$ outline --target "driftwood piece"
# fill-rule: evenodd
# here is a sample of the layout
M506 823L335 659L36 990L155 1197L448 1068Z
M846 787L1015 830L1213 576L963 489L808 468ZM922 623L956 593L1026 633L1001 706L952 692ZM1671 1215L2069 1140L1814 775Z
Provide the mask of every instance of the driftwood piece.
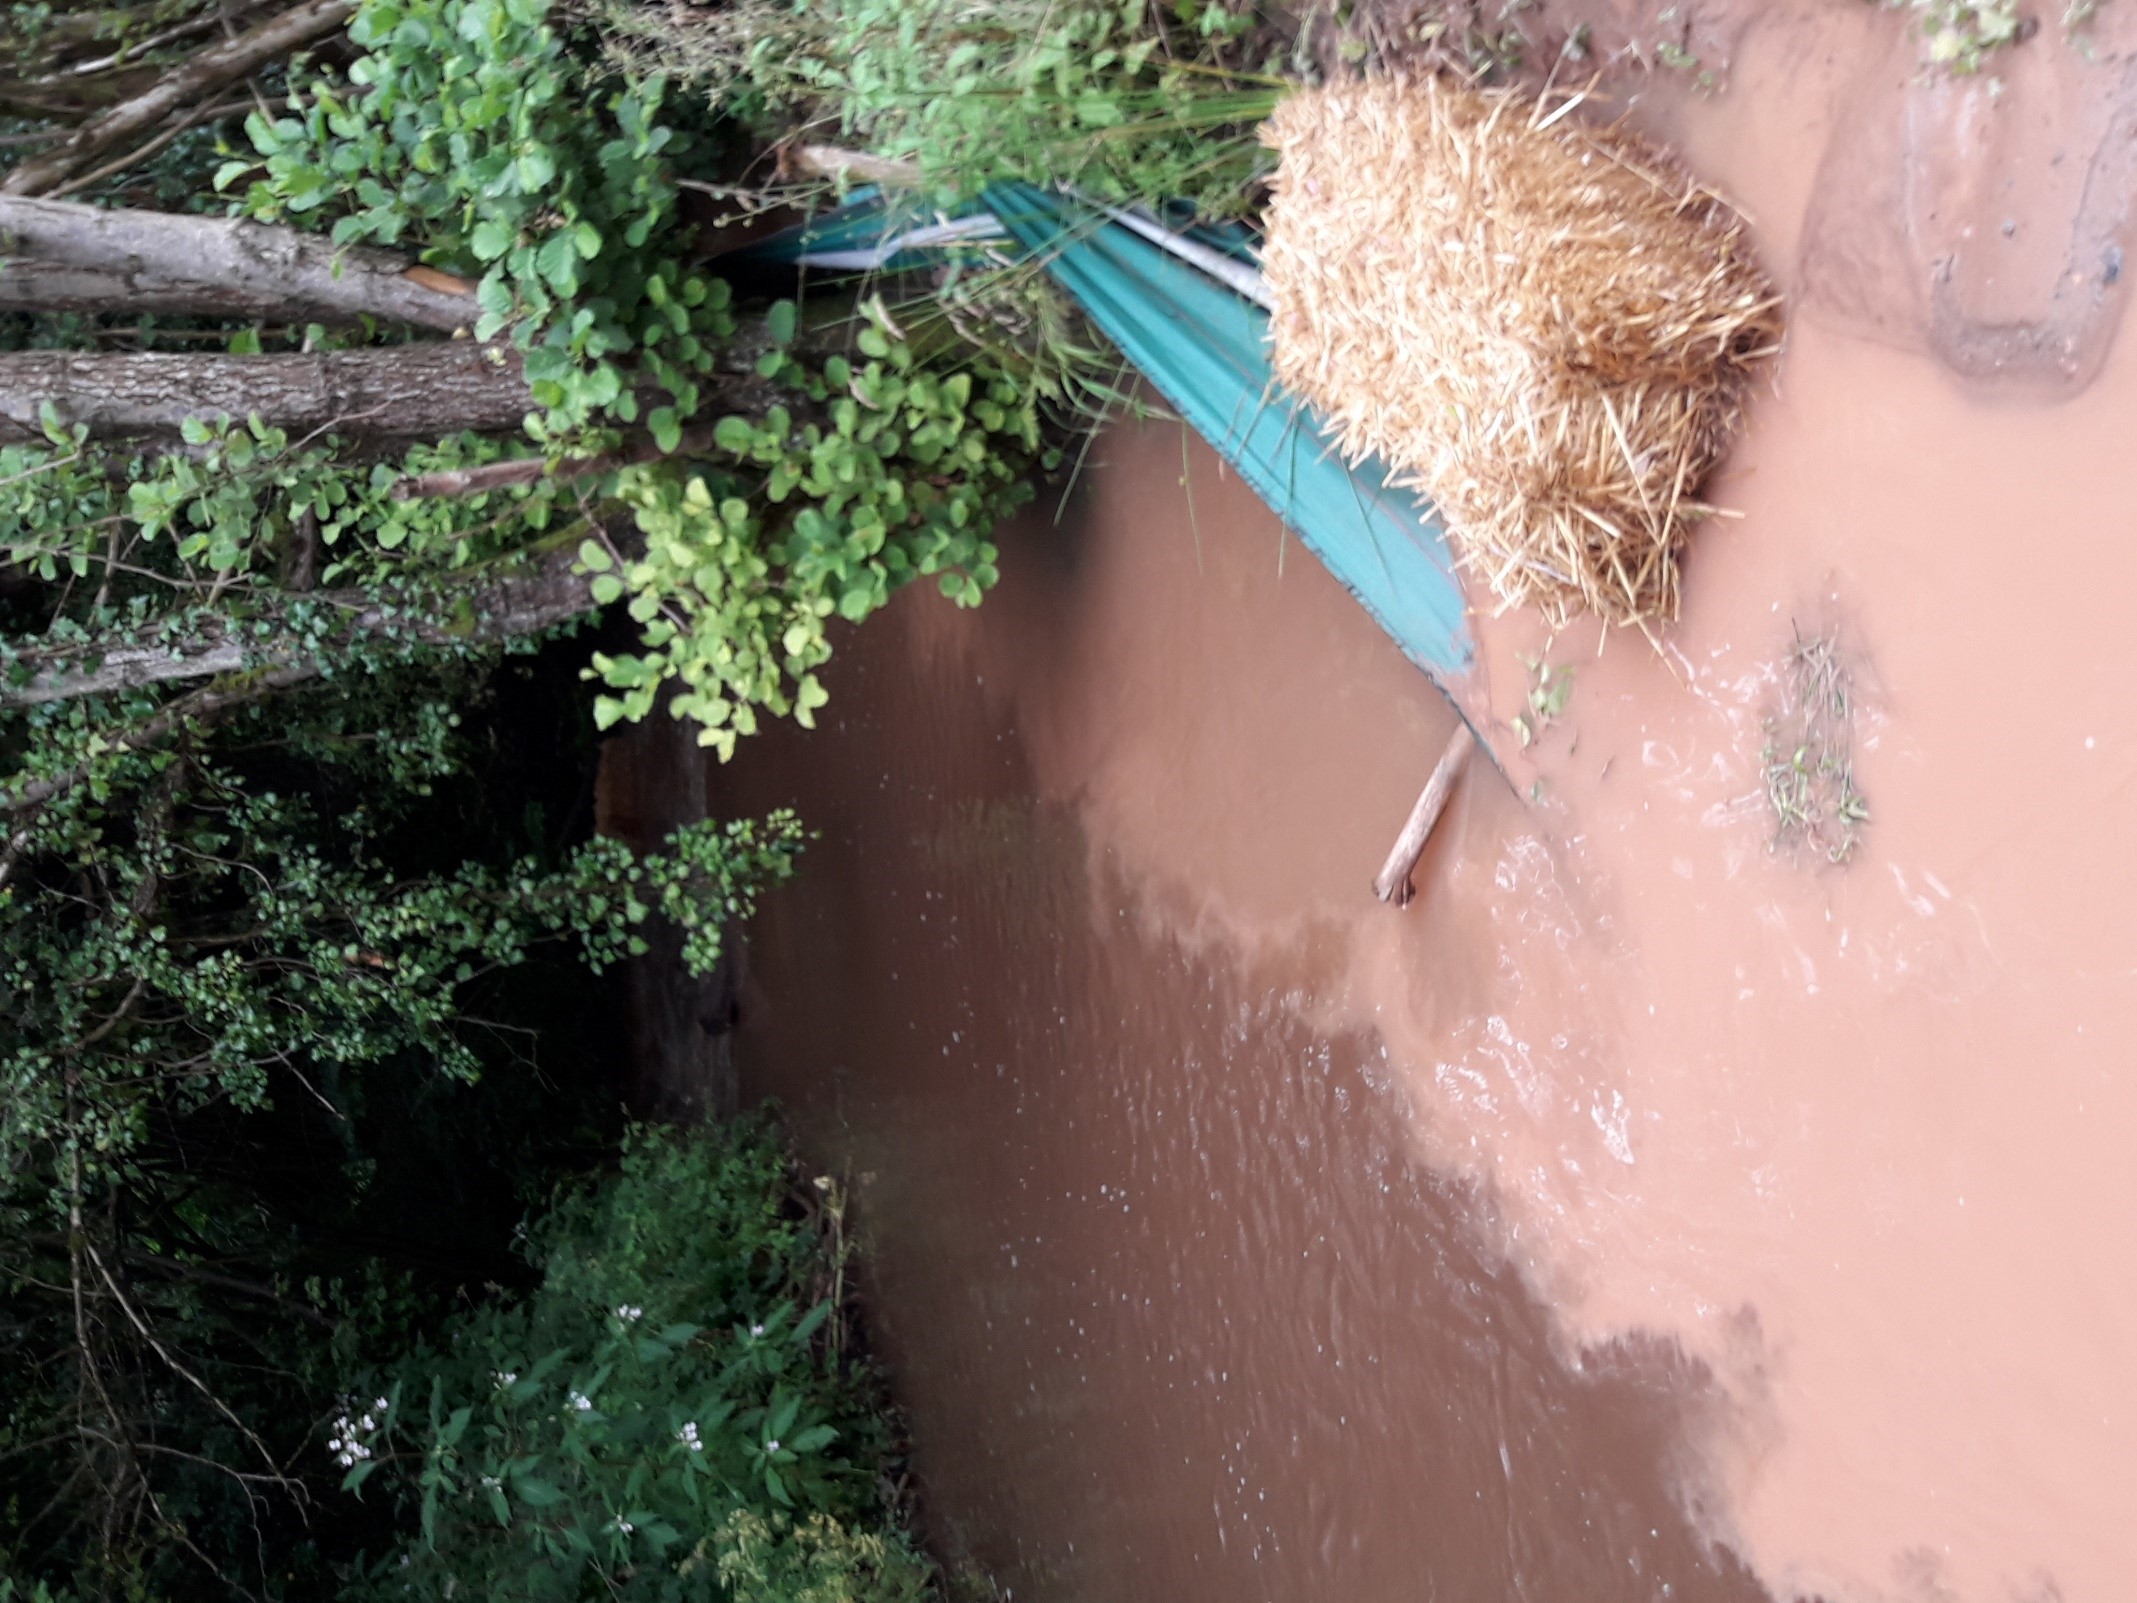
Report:
M1475 739L1467 723L1458 723L1373 886L1378 899L1406 907L1414 894L1410 878L1451 795L1474 750Z

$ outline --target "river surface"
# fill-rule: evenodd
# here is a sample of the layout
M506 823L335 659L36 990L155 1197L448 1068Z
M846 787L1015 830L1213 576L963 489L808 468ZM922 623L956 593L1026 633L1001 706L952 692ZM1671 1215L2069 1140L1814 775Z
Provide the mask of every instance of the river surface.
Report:
M813 1162L851 1179L878 1345L910 1410L927 1515L944 1552L1015 1599L1542 1599L2121 1600L2137 1585L2137 684L2127 643L2137 569L2137 350L2113 338L2113 273L2069 263L2120 244L2099 197L2124 66L2108 45L1957 89L1917 84L1897 20L1854 5L1776 11L1734 34L1722 93L1654 90L1637 110L1748 210L1796 310L1787 351L1714 495L1744 515L1701 534L1668 648L1487 616L1467 701L1505 767L1475 766L1398 912L1367 888L1453 720L1439 696L1203 446L1161 422L1108 433L1057 520L1051 500L1004 537L1003 587L974 613L917 590L840 643L818 731L774 730L711 779L716 811L796 804L823 836L754 929L737 1046L745 1094L781 1097ZM1836 632L1857 684L1856 766L1872 817L1848 865L1772 849L1759 769L1782 663L1800 633ZM1565 709L1526 750L1514 732L1539 654L1575 673ZM1980 159L1937 179L1930 156L1958 138Z

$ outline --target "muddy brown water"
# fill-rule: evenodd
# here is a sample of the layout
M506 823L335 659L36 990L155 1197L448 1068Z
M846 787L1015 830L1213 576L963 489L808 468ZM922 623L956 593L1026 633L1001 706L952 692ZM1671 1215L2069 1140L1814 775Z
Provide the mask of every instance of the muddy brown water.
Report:
M1006 537L1003 589L973 614L916 591L841 645L820 730L771 732L711 782L717 811L795 803L824 834L755 930L738 1049L745 1094L784 1098L813 1161L853 1180L880 1346L910 1407L929 1518L943 1549L1017 1598L1537 1598L2121 1599L2137 1584L2137 1164L2137 702L2128 665L2137 522L2128 497L2137 361L2100 295L2080 318L2048 269L1966 270L1924 287L1929 245L1836 150L1835 130L1957 118L2014 180L1918 203L1965 240L2120 239L2049 160L2057 95L2083 160L2115 124L2119 55L1916 102L1890 16L1840 5L1771 13L1737 35L1725 94L1649 91L1638 111L1748 208L1797 309L1787 354L1717 492L1745 516L1702 535L1668 651L1487 617L1471 698L1513 783L1479 770L1451 810L1401 914L1365 890L1450 723L1445 704L1207 452L1162 423L1109 434L1058 525L1040 514ZM1873 813L1862 852L1843 869L1772 852L1759 788L1763 719L1793 635L1837 626L1863 689L1857 764ZM1816 282L1853 205L1857 238L1885 228L1881 289L1842 304ZM1511 735L1535 655L1575 666L1571 703L1529 751ZM1958 349L1929 295L1974 295L1990 325L2051 331Z
M1307 863L1259 863L1268 908L1371 848L1397 793L1346 807L1356 775L1301 750L1341 672L1305 674L1282 700L1205 722L1211 688L1232 670L1196 623L1202 584L1218 582L1266 626L1231 642L1276 664L1351 605L1294 551L1281 585L1252 499L1196 452L1202 570L1183 522L1161 527L1181 548L1160 565L1132 547L1158 531L1125 511L1179 500L1180 439L1164 428L1110 440L1094 493L1062 528L1026 533L1055 547L972 618L914 597L841 646L835 706L816 735L775 734L729 777L731 807L795 801L823 834L799 883L779 895L752 942L743 1089L783 1097L821 1162L855 1180L879 1337L915 1421L918 1471L947 1549L1020 1598L1303 1597L1337 1577L1360 1597L1583 1597L1756 1597L1736 1565L1707 1553L1676 1502L1678 1445L1701 1388L1674 1352L1638 1340L1565 1363L1545 1309L1474 1223L1470 1188L1415 1161L1386 1053L1368 1031L1315 1028L1300 1007L1338 953L1311 927L1257 957L1180 926L1185 901L1158 906L1129 855L1103 847L1042 775L1113 721L1055 696L1101 660L1139 658L1141 692L1175 709L1179 723L1133 759L1129 789L1232 787L1249 810L1285 804L1307 838ZM1134 567L1142 594L1125 639L1082 642L1048 632L1110 563ZM1397 660L1378 663L1368 722L1396 700L1422 728L1450 717ZM1182 871L1257 849L1215 823L1177 844Z

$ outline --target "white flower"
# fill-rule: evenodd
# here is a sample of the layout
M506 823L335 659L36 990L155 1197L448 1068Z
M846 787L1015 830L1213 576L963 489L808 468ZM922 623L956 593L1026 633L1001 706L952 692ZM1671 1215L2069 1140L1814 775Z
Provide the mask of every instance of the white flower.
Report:
M330 1441L328 1445L330 1453L343 1468L352 1468L359 1463L372 1457L372 1452L370 1448L352 1438L344 1436Z
M694 1452L701 1452L704 1446L699 1438L699 1430L696 1422L687 1422L677 1431L677 1439Z
M352 1468L358 1463L371 1457L373 1452L359 1437L376 1431L377 1423L369 1414L353 1421L345 1411L333 1421L333 1433L327 1445L329 1453L345 1468Z
M591 1399L574 1389L569 1392L569 1401L574 1409L581 1412L590 1411L594 1406Z
M778 1439L769 1439L766 1445L766 1450L767 1454L777 1453L780 1449L781 1444Z
M482 1486L488 1489L497 1489L502 1485L499 1477L488 1475L480 1476Z
M762 1337L765 1332L765 1327L761 1323L750 1326L750 1334L754 1337Z
M627 1323L635 1322L642 1317L643 1311L638 1305L619 1305L615 1310L616 1317L621 1321Z
M382 1397L375 1400L373 1408L376 1413L383 1414L388 1411L390 1405L388 1399Z
M518 1378L517 1373L509 1371L494 1372L493 1376L496 1386L500 1389L506 1389L515 1384Z
M632 1533L635 1528L632 1523L618 1516L614 1523L615 1527L621 1534L628 1535Z

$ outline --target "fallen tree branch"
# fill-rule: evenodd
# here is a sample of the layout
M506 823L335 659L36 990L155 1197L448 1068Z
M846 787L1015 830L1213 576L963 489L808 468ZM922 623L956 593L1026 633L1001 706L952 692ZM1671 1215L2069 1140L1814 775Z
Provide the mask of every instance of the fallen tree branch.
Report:
M0 194L32 196L50 192L115 145L162 123L169 116L340 28L355 9L354 0L307 0L230 40L205 48L164 75L149 90L117 104L83 124L60 146L15 168L0 180Z
M230 120L252 109L252 102L248 101L226 101L219 105L192 110L174 118L151 140L49 191L54 199L84 191L154 157L192 129Z
M899 187L918 187L925 177L916 162L820 144L801 144L787 147L780 152L780 168L787 174L828 179L848 183L871 183Z
M29 311L90 310L216 316L289 322L348 322L367 316L448 333L471 325L476 315L474 284L419 266L390 251L335 245L325 236L250 221L132 209L108 209L49 199L0 195L0 241L15 259L0 263L0 308Z
M66 423L86 425L97 439L176 435L188 418L242 421L255 417L296 437L334 433L346 440L433 439L460 433L517 435L536 405L522 376L519 353L507 344L454 340L352 350L257 355L39 351L0 352L0 444L44 440L42 412L48 402ZM703 398L708 413L762 417L782 403L798 418L810 415L806 402L754 374L713 377ZM666 404L666 393L648 385L638 391L642 410Z
M97 438L175 434L188 418L242 420L257 417L294 435L333 431L348 437L436 438L460 432L516 433L533 407L515 353L504 347L454 341L372 349L263 355L26 351L0 353L0 442L43 439L42 410L49 402L67 423L86 425Z
M261 8L265 0L237 0L210 8L145 37L123 43L103 56L71 62L28 83L39 88L112 71L132 64L147 54L216 30L220 26Z

